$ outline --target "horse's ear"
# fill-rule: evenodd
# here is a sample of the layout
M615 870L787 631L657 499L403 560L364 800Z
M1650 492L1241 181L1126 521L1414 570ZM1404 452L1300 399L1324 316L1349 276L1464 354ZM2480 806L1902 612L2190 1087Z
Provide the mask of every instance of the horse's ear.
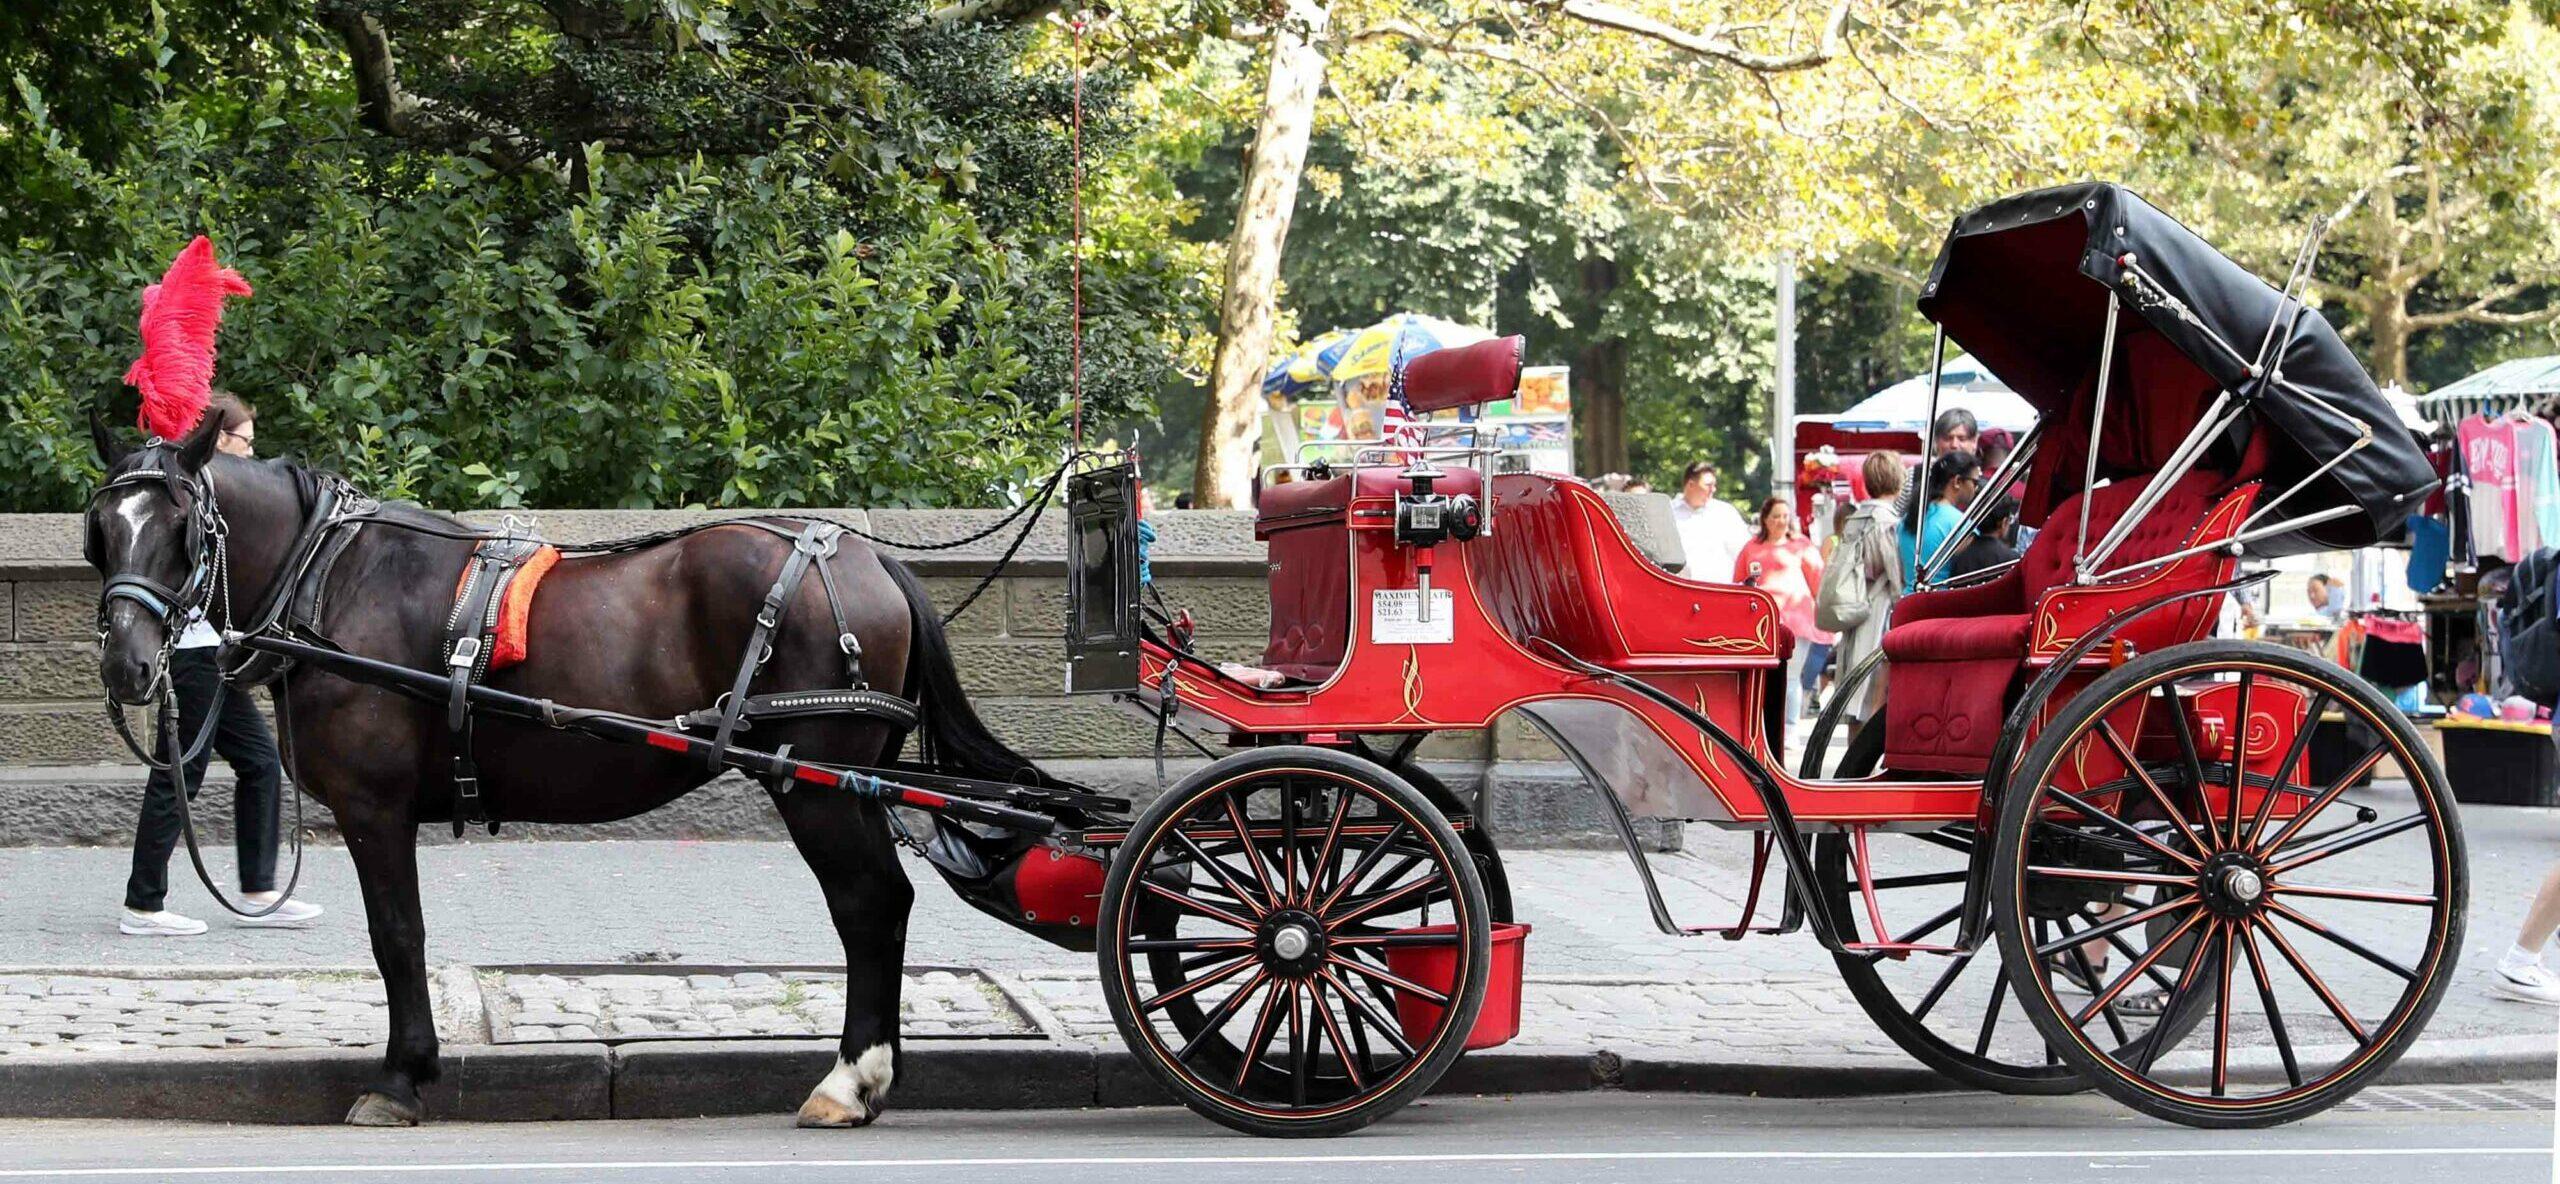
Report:
M200 471L213 455L223 416L209 407L200 417L194 427L177 444L177 453L181 466L190 471Z
M93 404L87 413L93 444L103 468L112 471L130 455L134 446L119 440L114 430L108 423L103 406Z

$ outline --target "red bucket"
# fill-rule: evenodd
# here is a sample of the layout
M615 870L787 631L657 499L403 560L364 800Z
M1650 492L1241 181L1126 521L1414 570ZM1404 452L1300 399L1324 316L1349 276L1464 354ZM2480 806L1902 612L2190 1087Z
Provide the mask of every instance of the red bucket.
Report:
M1520 1029L1525 940L1531 929L1527 923L1492 923L1489 971L1482 1007L1464 1046L1471 1050L1494 1047L1515 1039ZM1452 991L1457 974L1459 948L1448 945L1387 946L1385 953L1387 965L1394 974L1444 995ZM1439 1022L1444 1008L1407 992L1396 992L1397 1017L1409 1042L1419 1047ZM1454 924L1397 929L1399 936L1455 933Z

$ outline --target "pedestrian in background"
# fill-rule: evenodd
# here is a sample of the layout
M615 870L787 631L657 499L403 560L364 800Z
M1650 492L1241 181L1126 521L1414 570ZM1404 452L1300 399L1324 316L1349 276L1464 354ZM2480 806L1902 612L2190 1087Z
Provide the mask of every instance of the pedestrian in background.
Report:
M1772 496L1760 505L1757 516L1758 530L1736 556L1734 580L1761 588L1777 600L1779 619L1795 641L1790 662L1785 719L1791 722L1801 717L1805 700L1829 657L1836 635L1817 626L1813 619L1814 590L1821 587L1824 567L1819 551L1796 528L1793 509L1786 499Z
M1980 488L1980 467L1977 459L1971 451L1959 450L1938 455L1930 464L1925 491L1926 500L1916 546L1907 521L1898 522L1904 589L1918 588L1922 582L1917 566L1936 554L1943 542L1963 524L1965 510Z
M1735 506L1717 499L1717 473L1711 462L1699 461L1687 467L1679 496L1673 499L1672 514L1685 553L1684 576L1703 582L1715 582L1730 573L1735 558L1752 533Z
M2552 867L2530 905L2514 943L2495 966L2491 992L2510 999L2560 1007L2560 978L2542 963L2542 954L2560 927L2560 865Z
M195 795L212 754L221 754L235 776L235 853L243 902L262 907L276 902L275 877L283 772L276 742L247 691L224 694L210 747L185 765L183 788L171 769L153 769L146 782L119 932L133 936L189 936L206 932L204 922L165 910L168 865L182 826L177 793ZM179 743L190 743L198 733L221 685L214 657L220 638L199 609L189 617L169 659L170 692L176 696ZM220 420L215 448L236 457L254 457L255 412L246 402L227 392L214 392L203 414ZM288 899L267 916L238 919L242 926L293 928L309 926L322 914L321 906Z
M1991 503L1970 541L1950 559L1947 568L1949 576L1959 576L2019 560L2021 553L2013 538L2020 506L2014 498L2004 496Z
M1869 495L1846 520L1819 585L1814 614L1815 627L1837 633L1832 660L1844 681L1879 647L1895 601L1902 595L1901 568L1895 546L1898 528L1894 508L1906 482L1902 458L1890 449L1869 453L1861 469ZM1858 719L1868 718L1881 700L1882 673L1867 681L1853 710Z

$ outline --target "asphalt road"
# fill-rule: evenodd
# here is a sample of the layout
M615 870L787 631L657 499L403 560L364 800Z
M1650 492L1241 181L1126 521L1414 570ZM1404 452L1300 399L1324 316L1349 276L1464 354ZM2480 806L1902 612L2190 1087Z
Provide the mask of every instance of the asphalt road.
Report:
M1405 1181L1798 1181L1986 1184L1991 1181L2210 1179L2222 1184L2282 1180L2497 1183L2554 1179L2551 1083L2460 1089L2400 1087L2370 1089L2350 1106L2293 1126L2257 1131L2198 1131L2157 1123L2098 1098L2020 1099L1964 1094L1811 1102L1725 1097L1618 1094L1443 1100L1416 1105L1366 1133L1323 1142L1262 1141L1231 1135L1181 1111L893 1112L878 1126L859 1132L794 1131L783 1118L448 1126L402 1131L97 1122L0 1122L0 1180L279 1180L685 1184L829 1179L974 1182L1011 1177L1049 1184L1100 1184L1325 1181L1392 1176Z

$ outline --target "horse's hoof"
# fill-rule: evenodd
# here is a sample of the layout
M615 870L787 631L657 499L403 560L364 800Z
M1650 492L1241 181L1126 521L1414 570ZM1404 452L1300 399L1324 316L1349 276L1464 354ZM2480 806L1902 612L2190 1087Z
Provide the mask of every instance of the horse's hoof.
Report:
M421 1117L420 1109L415 1103L403 1103L377 1092L367 1091L360 1096L345 1118L346 1125L362 1127L413 1127L419 1124Z
M813 1092L798 1111L797 1124L800 1128L843 1129L868 1125L877 1114L857 1107L849 1107L821 1093Z

